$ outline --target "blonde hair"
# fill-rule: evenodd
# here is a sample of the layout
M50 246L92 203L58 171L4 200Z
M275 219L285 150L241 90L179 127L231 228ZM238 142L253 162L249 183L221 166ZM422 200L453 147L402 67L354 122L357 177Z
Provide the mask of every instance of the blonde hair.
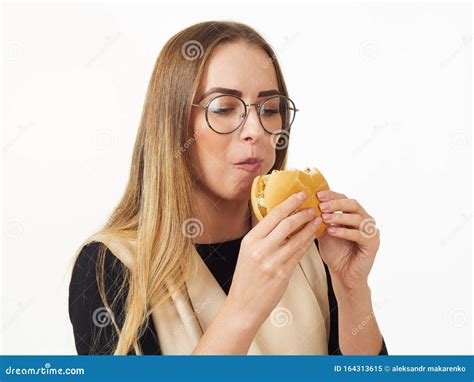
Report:
M136 240L137 248L132 268L126 270L124 281L116 298L109 305L104 288L104 257L107 249L103 244L98 254L97 279L101 296L106 308L111 309L120 294L126 292L125 285L129 285L126 301L123 327L119 328L112 314L112 322L119 338L113 354L126 355L133 349L137 355L142 353L138 340L152 311L168 300L174 291L183 288L190 263L189 255L194 244L182 232L182 222L192 217L191 203L193 174L189 151L183 149L193 138L190 123L191 107L206 63L215 47L224 42L243 41L261 48L268 54L268 61L262 66L274 64L280 93L288 96L281 70L273 50L260 34L246 24L224 21L213 21L195 24L179 32L169 39L159 54L150 79L134 149L128 183L122 198L107 221L97 233ZM285 168L287 153L287 145L280 149L276 149L276 160L271 170Z

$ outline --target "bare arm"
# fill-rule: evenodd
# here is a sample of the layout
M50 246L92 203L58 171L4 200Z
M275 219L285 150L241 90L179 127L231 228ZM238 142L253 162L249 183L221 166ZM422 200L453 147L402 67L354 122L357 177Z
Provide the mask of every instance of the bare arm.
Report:
M333 284L335 295L338 302L339 340L339 346L342 354L347 355L375 355L379 354L382 344L382 336L377 323L373 309L371 297L371 292L368 284L364 283L351 291L346 291L336 279Z
M292 214L304 201L306 194L294 194L274 208L243 238L233 279L229 293L223 306L205 332L192 354L247 354L251 344L258 330L280 300L287 287L292 273L295 267L312 244L315 237L314 232L321 222L321 218L315 218L315 209L304 209ZM303 227L289 239L288 237L300 227Z
M325 233L319 240L320 255L329 269L338 306L339 336L339 347L342 354L379 354L381 350L383 341L373 310L370 289L368 285L368 277L380 245L380 231L376 228L374 218L354 199L349 199L346 195L330 190L318 192L318 196L322 202L319 206L323 213L323 220L330 225Z
M196 355L200 354L204 355L214 354L237 355L246 355L255 336L259 328L237 314L227 301L221 309L211 324L205 332L192 354Z

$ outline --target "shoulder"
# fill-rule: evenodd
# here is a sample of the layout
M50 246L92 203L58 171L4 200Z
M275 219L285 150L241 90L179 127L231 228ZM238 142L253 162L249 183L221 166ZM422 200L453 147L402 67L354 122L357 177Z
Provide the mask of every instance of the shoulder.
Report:
M100 275L104 281L105 288L108 295L114 288L118 289L123 281L125 274L125 266L110 250L107 246L100 242L92 242L83 246L78 254L73 267L69 288L69 304L70 306L78 302L77 297L96 299L99 294L98 276Z
M98 265L103 261L104 267L104 271L108 273L121 271L124 265L111 251L106 245L101 242L94 241L87 244L82 247L75 261L72 272L73 276L87 278L94 274L95 276Z
M111 340L116 338L111 323L113 317L120 319L123 314L123 310L127 288L126 280L124 276L125 267L119 259L113 255L109 248L100 242L90 242L82 247L74 263L70 282L68 303L70 320L73 326L77 352L81 354L109 354L112 344ZM116 301L111 311L105 308L99 288L98 275L103 266L103 284L108 302ZM125 286L124 293L119 293L123 285ZM116 296L120 297L115 301Z

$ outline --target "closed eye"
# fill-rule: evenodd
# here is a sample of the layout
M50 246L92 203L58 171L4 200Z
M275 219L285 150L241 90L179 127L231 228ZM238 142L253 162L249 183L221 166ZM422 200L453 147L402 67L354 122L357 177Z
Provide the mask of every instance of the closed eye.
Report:
M236 109L234 108L217 108L219 109L214 109L210 110L212 113L219 114L223 115L228 114L234 111Z
M264 115L268 115L270 116L272 115L280 113L278 109L265 109L262 114Z

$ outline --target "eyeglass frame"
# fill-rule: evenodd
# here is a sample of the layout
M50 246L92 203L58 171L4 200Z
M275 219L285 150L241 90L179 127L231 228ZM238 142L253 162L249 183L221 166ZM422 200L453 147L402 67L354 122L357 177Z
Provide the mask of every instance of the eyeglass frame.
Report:
M244 124L248 117L249 113L250 106L255 106L258 118L261 126L266 133L273 135L280 135L285 131L289 132L290 128L294 121L296 116L296 112L300 110L296 108L295 102L288 97L284 95L277 94L269 96L265 98L259 103L252 103L246 104L244 100L236 95L228 94L219 94L212 98L208 101L206 106L199 104L192 103L192 106L199 107L205 110L205 115L206 121L210 129L216 133L224 135L233 133L237 130ZM245 116L241 122L236 128L229 132L220 132L214 129L211 125L208 118L208 110L211 103L216 99L225 96L233 97L241 101L244 106ZM292 120L286 129L281 129L280 132L274 133L270 132L266 130L262 122L260 114L260 110L262 105L268 100L276 97L285 98L290 101L293 107L294 113Z

